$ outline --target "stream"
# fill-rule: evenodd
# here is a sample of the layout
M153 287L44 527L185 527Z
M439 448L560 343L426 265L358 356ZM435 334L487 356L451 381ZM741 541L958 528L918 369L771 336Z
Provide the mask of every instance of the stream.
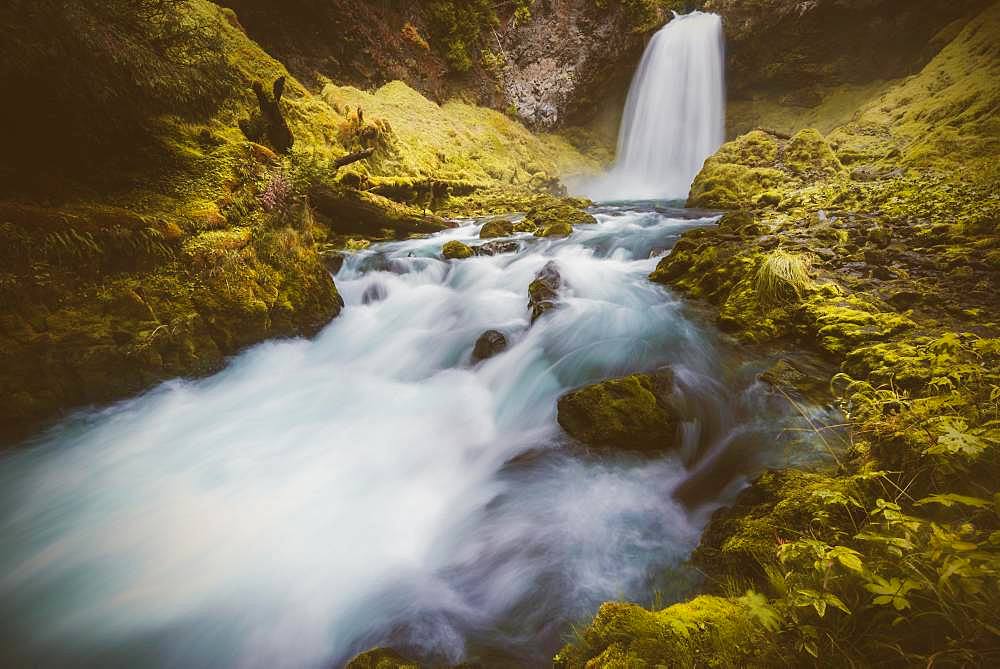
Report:
M130 401L79 413L0 459L0 665L62 667L336 667L365 648L386 644L430 662L480 661L486 666L548 666L553 652L609 598L669 602L687 593L695 578L680 566L694 548L709 514L762 466L816 457L817 448L801 437L802 418L755 377L768 363L737 349L691 315L684 302L645 278L681 233L715 219L647 202L594 207L598 225L578 226L570 238L552 240L517 234L518 252L451 262L439 259L444 240L477 240L479 221L424 239L379 244L349 256L336 278L347 308L315 338L266 342L246 351L209 379L170 381ZM608 376L671 365L689 408L675 448L656 458L589 451L571 442L556 423L556 399L570 389ZM687 509L672 498L676 487L721 451L738 452L739 472L706 478L705 502ZM554 259L566 286L560 306L529 325L527 286L546 263ZM472 344L488 328L504 331L511 345L496 357L473 365Z

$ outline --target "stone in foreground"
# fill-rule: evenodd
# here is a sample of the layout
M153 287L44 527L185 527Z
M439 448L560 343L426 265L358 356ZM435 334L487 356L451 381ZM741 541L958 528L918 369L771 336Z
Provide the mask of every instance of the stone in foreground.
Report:
M668 368L649 374L635 374L583 387L562 396L558 402L558 422L572 437L589 446L599 448L653 453L669 449L675 445L678 422L673 374Z

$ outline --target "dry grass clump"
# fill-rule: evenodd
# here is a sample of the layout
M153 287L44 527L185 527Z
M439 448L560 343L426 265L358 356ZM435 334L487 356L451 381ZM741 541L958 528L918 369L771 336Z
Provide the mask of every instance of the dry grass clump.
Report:
M811 276L811 259L807 256L778 249L767 254L759 266L754 282L754 288L759 300L762 304L775 305L787 303L799 299L815 286Z

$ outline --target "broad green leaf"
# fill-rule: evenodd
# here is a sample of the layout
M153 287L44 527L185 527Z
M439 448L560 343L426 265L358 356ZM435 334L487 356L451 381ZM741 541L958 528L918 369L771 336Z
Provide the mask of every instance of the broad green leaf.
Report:
M927 504L939 504L947 508L957 505L986 509L992 506L991 501L980 498L950 493L948 494L938 494L925 497L915 503L916 507Z

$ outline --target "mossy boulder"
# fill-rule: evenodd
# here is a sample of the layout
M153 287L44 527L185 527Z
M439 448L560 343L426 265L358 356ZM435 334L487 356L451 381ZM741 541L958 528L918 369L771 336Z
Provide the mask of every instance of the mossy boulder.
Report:
M554 658L553 665L558 669L591 669L599 667L770 667L779 659L772 632L767 628L775 628L776 613L754 597L727 598L703 595L658 611L648 610L636 604L620 602L607 602L602 605L593 621L579 634L579 640L564 647Z
M560 221L544 227L537 229L534 234L537 237L549 238L552 237L566 237L572 234L573 228L571 224L564 221Z
M513 232L518 233L530 233L534 234L538 229L538 226L533 222L526 219L522 219L513 225Z
M543 230L557 226L559 230L565 230L567 226L595 224L597 220L583 209L589 205L588 201L575 200L570 198L560 199L544 199L526 213L524 221L529 225L533 225L537 229Z
M583 387L563 395L558 402L558 422L568 434L584 444L597 448L654 453L672 448L675 444L678 421L673 376L671 370L665 369L651 374L635 374Z
M529 300L528 306L531 312L531 319L532 323L545 313L556 307L558 302L558 294L562 286L562 278L555 261L549 261L536 275L528 288Z
M842 165L827 141L817 130L809 128L801 130L792 137L785 148L781 158L785 166L797 175L822 176L834 175L844 170Z
M356 656L347 663L344 669L422 669L420 664L409 660L393 650L384 648L378 648L367 651Z
M777 167L780 148L779 139L765 132L757 130L741 136L725 144L712 156L708 158L692 185L688 200L688 207L731 209L749 208L756 205L756 200L765 192L778 193L789 184L789 175Z
M490 239L511 236L514 232L514 225L510 220L504 219L496 219L485 222L480 230L479 235L480 239Z
M445 259L464 259L472 257L475 254L472 248L459 240L452 240L445 243L442 248L442 254Z

